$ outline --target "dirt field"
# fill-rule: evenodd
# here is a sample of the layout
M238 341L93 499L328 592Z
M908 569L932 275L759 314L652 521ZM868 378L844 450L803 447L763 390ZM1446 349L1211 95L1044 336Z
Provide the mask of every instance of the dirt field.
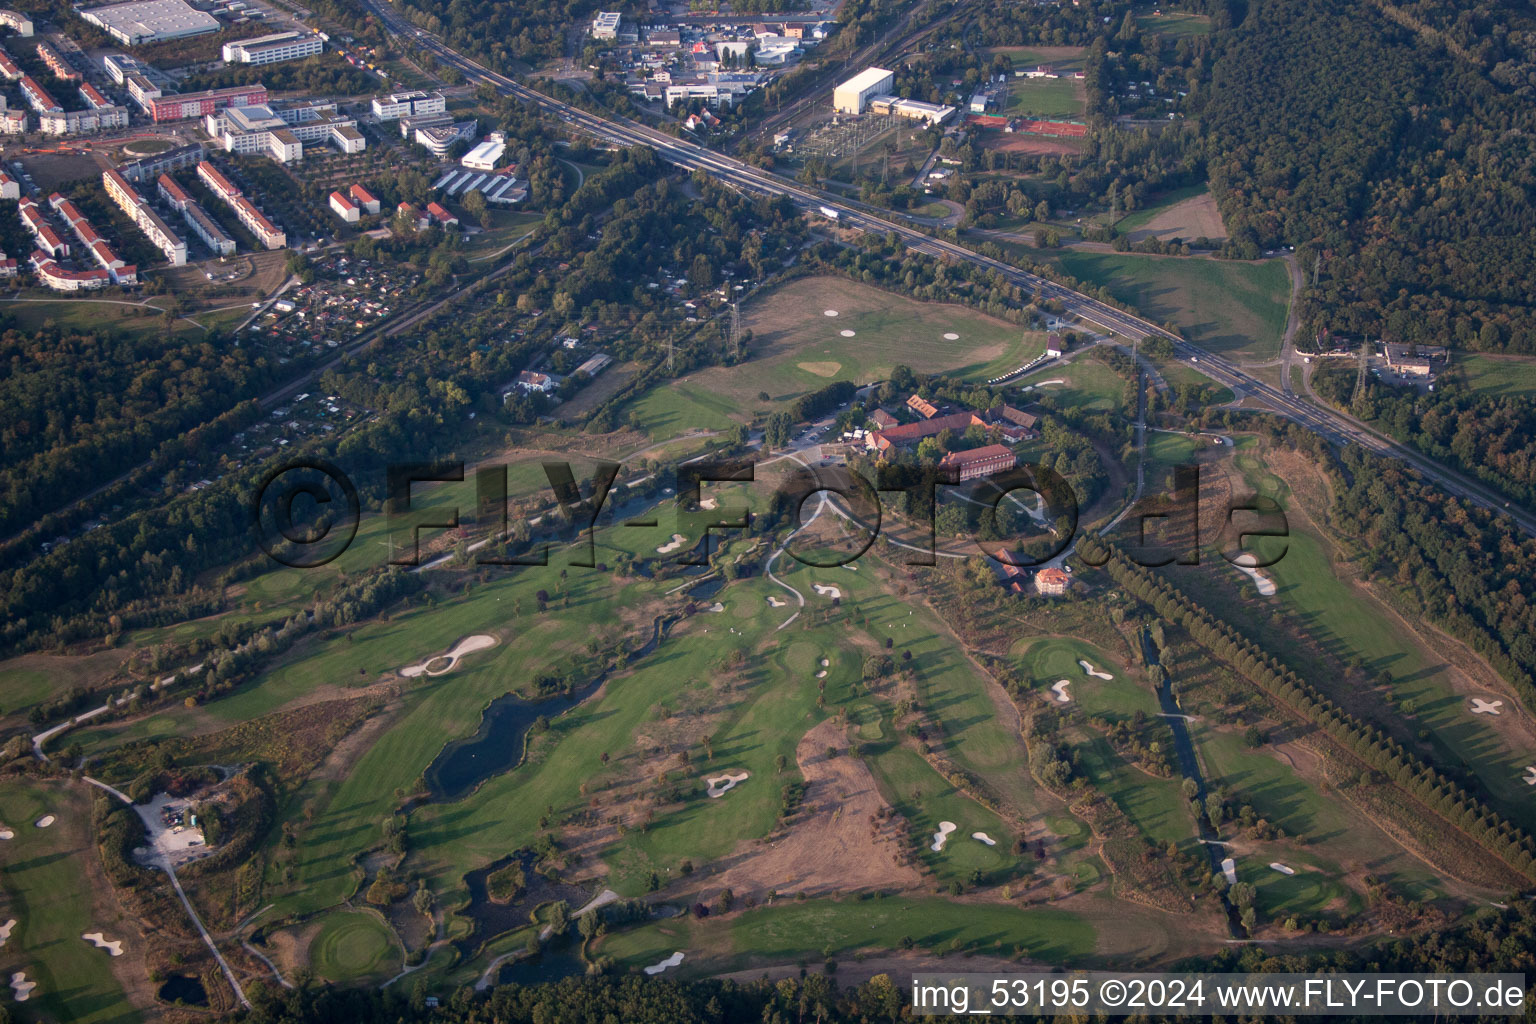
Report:
M1085 147L1082 140L1016 133L1011 134L1000 131L984 131L977 135L983 148L1001 152L1022 153L1036 155L1056 155L1081 153Z
M1203 237L1223 241L1227 236L1215 199L1208 191L1200 195L1178 202L1157 213L1143 225L1129 233L1132 243L1153 237L1163 240L1178 238L1186 240Z
M99 179L102 171L109 165L104 158L93 152L35 153L21 156L15 148L4 153L6 160L19 158L27 172L32 175L37 186L45 193L55 190L63 190L66 184L88 178Z
M707 879L706 888L712 893L728 887L739 897L750 893L761 899L769 890L831 896L866 888L907 888L919 885L923 878L914 866L898 862L899 834L894 818L874 827L874 815L887 809L864 762L847 754L847 739L830 719L809 730L797 745L797 762L806 782L806 796L800 818L783 838L769 845L750 845L729 860L729 867ZM839 756L827 758L827 747L836 747Z
M287 277L286 250L257 253L242 253L225 261L205 260L179 267L155 268L151 273L164 279L173 293L183 298L189 308L199 311L246 303L266 297L278 288ZM235 280L208 281L204 273L212 271L218 277L234 274Z

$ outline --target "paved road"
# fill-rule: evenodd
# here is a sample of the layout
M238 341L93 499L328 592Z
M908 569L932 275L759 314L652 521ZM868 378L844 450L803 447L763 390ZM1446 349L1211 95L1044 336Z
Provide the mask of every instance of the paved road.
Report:
M1071 316L1127 338L1158 336L1171 340L1177 358L1220 383L1253 397L1265 406L1339 445L1356 444L1370 451L1405 462L1452 495L1506 514L1524 531L1536 536L1536 512L1512 506L1495 492L1374 431L1352 418L1310 403L1249 375L1239 365L1198 347L1154 323L1056 283L946 240L934 238L865 207L665 134L628 119L600 117L530 89L463 56L433 36L408 25L385 0L363 1L390 31L409 37L439 60L458 69L470 82L487 84L503 94L516 97L557 117L573 129L620 146L649 146L663 158L687 170L701 170L748 193L783 195L804 210L826 207L836 212L841 223L871 231L896 234L913 250L942 259L970 263L1049 300L1059 301Z

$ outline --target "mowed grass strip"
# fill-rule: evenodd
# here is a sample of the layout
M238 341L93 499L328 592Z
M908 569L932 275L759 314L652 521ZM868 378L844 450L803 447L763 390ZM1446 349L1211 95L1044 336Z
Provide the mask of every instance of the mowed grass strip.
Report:
M1066 273L1084 284L1106 287L1117 300L1129 305L1153 321L1174 323L1191 342L1226 356L1247 360L1266 360L1278 356L1288 307L1289 284L1285 264L1279 260L1244 262L1064 250L1049 257Z
M1469 387L1477 394L1488 397L1528 397L1536 393L1536 358L1456 353L1452 363L1465 375Z
M609 935L596 946L596 954L613 957L620 968L640 969L680 951L686 955L680 973L689 974L689 957L704 959L710 971L743 969L759 964L801 960L823 954L842 957L859 950L891 950L909 938L916 947L935 952L962 950L1005 956L1021 955L1054 963L1070 962L1092 952L1096 939L1095 928L1076 913L1048 908L1023 908L984 904L960 904L939 899L886 897L863 900L786 901L741 913L728 919L672 919ZM812 940L820 946L807 950Z

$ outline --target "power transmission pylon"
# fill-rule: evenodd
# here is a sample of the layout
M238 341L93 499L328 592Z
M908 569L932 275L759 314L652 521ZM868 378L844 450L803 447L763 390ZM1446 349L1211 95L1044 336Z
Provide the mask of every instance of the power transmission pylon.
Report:
M1362 340L1358 364L1357 379L1352 404L1357 405L1365 398L1369 355L1371 350L1370 339L1366 338Z

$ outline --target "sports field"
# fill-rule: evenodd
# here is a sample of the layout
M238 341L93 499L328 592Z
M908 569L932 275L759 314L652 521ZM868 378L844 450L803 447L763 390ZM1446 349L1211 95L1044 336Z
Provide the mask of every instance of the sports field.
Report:
M1155 33L1172 40L1193 36L1208 36L1213 28L1210 16L1179 11L1163 11L1153 8L1147 8L1137 12L1136 21L1138 28L1144 33Z
M1067 77L1052 78L1011 78L1007 84L1007 102L1001 113L1007 116L1062 117L1079 117L1084 113L1086 102L1085 82Z

